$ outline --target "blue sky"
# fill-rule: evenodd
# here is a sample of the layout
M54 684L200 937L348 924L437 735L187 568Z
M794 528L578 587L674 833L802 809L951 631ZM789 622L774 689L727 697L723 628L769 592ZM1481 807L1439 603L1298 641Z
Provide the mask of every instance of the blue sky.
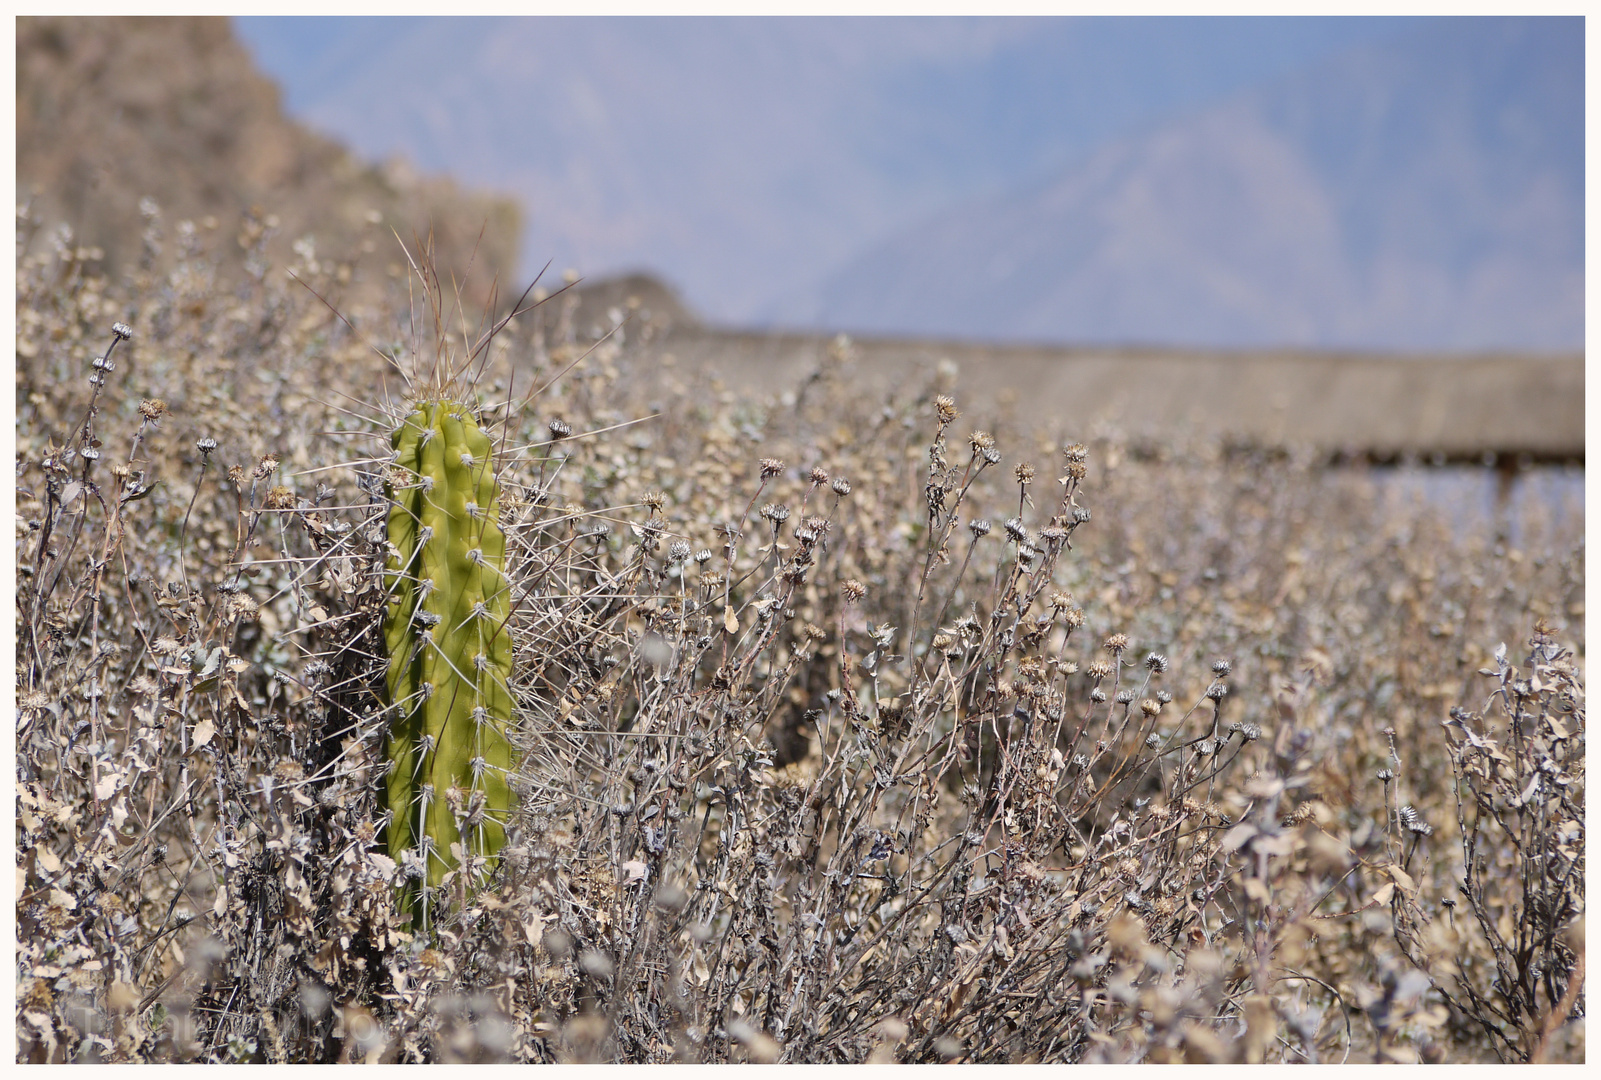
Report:
M1307 110L1329 112L1313 72L1353 84L1326 88L1347 112L1380 126L1391 105L1423 125L1457 107L1450 99L1362 104L1363 84L1406 88L1405 71L1369 72L1363 63L1427 67L1432 38L1465 21L1409 18L696 18L379 19L236 18L235 27L263 69L281 83L289 112L374 160L400 154L419 167L517 196L525 210L524 271L550 260L592 276L642 269L665 276L705 315L724 322L769 323L807 311L826 322L825 300L872 251L905 249L905 236L1054 183L1105 151L1195 123L1234 102L1292 87ZM1340 162L1315 159L1363 152L1361 141L1326 123L1327 146L1310 148L1310 166L1339 174ZM1550 139L1582 143L1582 110ZM1449 151L1503 155L1505 139ZM1326 198L1342 205L1361 202L1361 193L1330 191ZM1497 109L1492 85L1476 107L1489 116ZM1351 220L1353 236L1374 224ZM1542 58L1519 55L1525 69Z

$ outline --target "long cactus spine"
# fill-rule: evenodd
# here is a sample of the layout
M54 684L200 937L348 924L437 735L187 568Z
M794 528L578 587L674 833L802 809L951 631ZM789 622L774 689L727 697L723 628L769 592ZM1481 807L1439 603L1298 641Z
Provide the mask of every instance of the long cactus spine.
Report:
M489 873L503 844L512 800L509 789L512 649L509 631L510 591L504 572L506 540L498 523L499 497L491 444L466 405L449 399L418 402L392 435L399 474L389 486L388 538L392 546L386 569L388 601L384 625L389 703L396 712L388 742L388 848L398 863L411 851L431 888L461 862L452 848L477 864L475 877Z

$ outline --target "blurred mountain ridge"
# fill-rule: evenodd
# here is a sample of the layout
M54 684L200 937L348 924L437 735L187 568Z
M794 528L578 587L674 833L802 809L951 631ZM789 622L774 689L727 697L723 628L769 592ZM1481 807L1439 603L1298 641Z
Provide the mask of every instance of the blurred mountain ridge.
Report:
M352 265L368 253L379 266L404 260L391 229L410 246L432 233L438 264L460 274L473 265L465 293L470 309L485 303L496 274L516 271L520 209L505 197L466 191L450 178L422 174L399 159L375 166L283 115L278 87L257 70L225 18L45 17L17 19L17 174L19 203L25 204L37 244L65 224L80 246L101 249L107 270L119 274L140 259L171 260L173 226L186 220L198 226L202 239L214 228L230 239L245 213L277 226L268 253L282 265L292 261L291 246L310 235L316 256ZM147 247L144 235L153 222L168 237L164 253ZM370 291L385 275L358 272L351 289Z
M1583 25L1578 20L1456 19L1436 22L1394 41L1356 47L1307 71L1094 153L1032 188L930 214L897 236L850 261L811 291L767 312L771 320L791 326L1008 340L1414 350L1579 349L1583 347Z

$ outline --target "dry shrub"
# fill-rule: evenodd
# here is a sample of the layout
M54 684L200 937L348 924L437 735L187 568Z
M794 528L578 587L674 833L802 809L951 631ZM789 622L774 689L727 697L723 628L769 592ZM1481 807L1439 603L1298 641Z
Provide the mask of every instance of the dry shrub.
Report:
M633 370L630 325L598 342L581 336L563 296L490 335L456 311L441 336L406 303L337 320L311 293L263 269L225 298L198 244L164 278L112 282L67 241L19 266L19 1060L1244 1061L1579 1058L1582 907L1582 625L1582 537L1562 517L1523 515L1516 547L1489 526L1387 496L1385 483L1313 461L1212 445L1128 446L1111 431L986 434L961 418L945 371L882 402L852 393L845 340L783 401L739 398L690 368ZM480 416L497 437L514 614L518 809L499 871L483 886L453 873L438 888L432 933L419 932L396 903L402 874L382 847L384 486L392 364L478 348ZM1440 725L1493 662L1506 734L1476 715ZM1485 650L1543 616L1526 676ZM1508 1019L1540 1025L1538 1041L1510 1040L1491 1029ZM133 327L97 369L109 321ZM1444 905L1462 881L1473 917Z

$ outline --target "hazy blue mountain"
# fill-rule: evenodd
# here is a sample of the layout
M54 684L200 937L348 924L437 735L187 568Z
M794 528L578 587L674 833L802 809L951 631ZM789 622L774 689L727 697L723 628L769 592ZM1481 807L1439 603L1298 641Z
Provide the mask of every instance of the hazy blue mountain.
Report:
M884 308L884 292L867 290L855 308L834 297L855 295L846 265L867 266L905 242L897 233L960 218L974 201L1039 182L1096 150L1363 43L1391 39L1421 24L1412 19L343 19L235 19L235 27L266 70L283 83L289 111L375 159L400 152L426 170L447 170L470 184L495 186L521 198L526 210L525 268L575 266L591 276L645 268L667 277L705 316L726 321L850 317L864 325L924 318L917 307ZM964 301L941 311L970 335L1016 331L1010 323ZM893 290L906 275L897 270L871 285ZM974 264L951 279L989 274ZM952 233L952 254L973 260Z
M1292 76L1096 151L1030 187L932 213L847 263L820 286L769 312L785 323L878 332L1014 339L1418 349L1581 348L1583 343L1583 20L1478 20L1434 20L1394 41L1360 45Z

